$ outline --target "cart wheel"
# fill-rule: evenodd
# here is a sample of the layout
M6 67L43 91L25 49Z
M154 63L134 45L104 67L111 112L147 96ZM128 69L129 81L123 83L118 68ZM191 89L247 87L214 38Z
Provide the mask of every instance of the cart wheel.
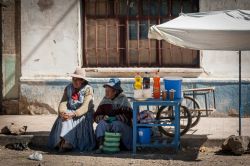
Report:
M181 136L185 134L189 129L192 123L192 119L191 114L188 109L184 106L180 106L180 134ZM167 122L173 122L175 118L174 115L174 111L172 106L168 107L164 106L161 106L158 111L156 117L156 119L161 121L163 120L167 120ZM163 134L167 136L173 137L174 135L174 129L176 129L172 126L158 126L159 131Z
M201 116L201 111L199 111L195 110L200 108L200 107L197 101L193 98L189 96L184 96L183 100L181 104L183 106L187 107L191 114L192 118L192 123L190 128L191 128L197 125L200 120Z

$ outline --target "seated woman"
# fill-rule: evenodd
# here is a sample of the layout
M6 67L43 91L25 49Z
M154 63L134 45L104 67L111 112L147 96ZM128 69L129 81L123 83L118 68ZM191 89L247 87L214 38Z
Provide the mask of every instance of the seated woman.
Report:
M81 69L82 68L77 68L74 73L70 75L72 78L72 83L66 86L63 96L59 105L59 110L58 108L59 115L54 124L50 133L49 138L49 148L58 148L61 152L70 150L75 149L73 150L87 151L92 150L95 146L95 137L93 127L93 115L94 111L93 96L93 91L92 87L88 83L88 82L85 78L85 70Z
M102 152L102 151L104 140L105 131L117 132L121 133L121 146L126 148L127 149L131 149L132 147L132 109L130 104L126 96L122 93L123 91L121 87L120 86L121 81L117 78L111 78L107 84L104 84L105 92L105 96L100 103L95 113L94 114L94 120L97 124L96 131L96 136L98 144L99 150L98 148L97 153Z

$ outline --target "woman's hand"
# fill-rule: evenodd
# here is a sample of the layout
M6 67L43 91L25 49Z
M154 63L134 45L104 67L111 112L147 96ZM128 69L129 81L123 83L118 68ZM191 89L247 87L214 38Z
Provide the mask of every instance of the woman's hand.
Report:
M63 120L66 113L64 112L61 112L59 115Z
M69 113L62 112L64 113L60 113L60 116L63 120L64 121L72 119L77 116L76 115L74 112L67 112Z
M76 116L75 112L68 112L67 115L68 119L66 120L73 119L75 116L76 118Z
M108 114L107 116L106 114L103 118L103 120L107 121L109 118Z
M66 112L62 112L61 114L60 112L60 116L63 121L64 121L68 120L68 116Z

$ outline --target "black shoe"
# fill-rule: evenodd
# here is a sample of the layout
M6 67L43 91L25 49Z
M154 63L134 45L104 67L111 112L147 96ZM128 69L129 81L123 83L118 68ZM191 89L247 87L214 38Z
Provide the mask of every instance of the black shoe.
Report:
M102 154L103 152L103 145L99 145L101 146L95 151L95 154Z
M98 147L99 147L104 144L104 136L99 137L97 139L97 143Z
M102 137L98 137L97 140L97 144L98 148L95 152L95 154L99 154L103 153L103 148L104 140L104 136L100 136Z
M58 151L60 153L69 152L73 150L70 148L64 148L60 147Z
M6 148L16 150L23 151L21 150L26 150L28 148L27 144L21 143L11 143L9 144L8 144L4 147Z
M72 151L72 146L70 146L66 143L64 139L63 138L59 144L59 150L57 151L61 152L59 153L66 152Z

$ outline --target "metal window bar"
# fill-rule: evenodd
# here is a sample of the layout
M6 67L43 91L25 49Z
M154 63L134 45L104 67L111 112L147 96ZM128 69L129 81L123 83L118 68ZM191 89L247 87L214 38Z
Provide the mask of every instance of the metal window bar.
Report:
M127 41L125 48L126 48L126 54L125 52L126 56L126 63L129 67L129 53L128 55L129 51L129 47L130 47L129 43L130 45L129 40L129 23L128 18L129 8L128 8L130 1L128 0L127 2L126 9L127 13L126 11L126 28L127 32L126 30L126 36L125 41Z
M115 9L114 9L116 21L115 24L116 22L116 54L119 55L119 43L118 39L119 31L120 27L119 27L118 23L117 19L118 21L118 14L120 10L119 7L118 1L115 1L115 6L114 4ZM118 55L117 60L117 64L121 63L120 62L120 59Z
M161 20L171 19L176 16L172 16L173 5L172 4L172 0L157 0L158 4L157 7L158 11L156 15L151 15L151 11L149 9L147 15L143 15L143 6L142 4L147 2L147 5L150 6L151 2L155 2L153 0L141 1L143 0L138 0L137 9L137 15L133 16L129 15L129 8L130 2L135 2L131 0L126 0L126 13L127 14L123 15L120 10L123 1L115 0L110 1L106 0L97 0L93 1L87 0L89 1L84 1L84 33L84 56L83 61L85 66L90 67L99 67L103 66L118 67L120 66L129 67L133 64L135 64L130 57L130 53L133 48L131 47L129 26L130 20L136 20L136 26L137 24L136 32L137 30L136 41L137 45L135 50L138 57L136 61L136 66L141 67L145 66L146 67L150 66L155 67L162 67L166 65L163 61L164 54L169 51L171 57L173 54L173 49L170 43L170 48L163 48L162 41L156 41L156 48L152 48L151 42L149 39L145 47L140 46L140 28L146 21L149 29L152 20L156 20L157 25L163 22ZM108 28L112 26L106 20L105 25L105 48L99 48L98 44L98 40L102 40L98 35L98 26L104 26L102 25L98 25L98 19L115 19L116 37L116 45L112 46L108 44L110 39L109 37ZM183 56L183 52L186 51L179 47L181 57L179 61L179 65L169 62L166 64L170 67L189 67L187 66L194 67L199 65L199 59L198 52L192 50L191 57L189 57L198 60L192 64L185 64ZM88 32L87 30L88 26L94 26L92 25L88 25L88 21L92 19L95 23L95 29L94 38L95 48L88 47ZM116 51L116 55L117 59L115 65L110 63L110 58L109 54L111 50ZM142 52L147 50L148 54L148 59L147 64L141 64ZM163 17L161 14L161 6L162 2L167 3L168 12ZM94 3L94 15L92 12L87 13L87 5L93 3ZM105 14L97 10L100 8L100 2L105 3ZM94 50L95 64L90 64L90 58L93 62L93 55L87 52L93 50ZM154 49L156 52L156 61L152 63L152 52ZM99 54L104 51L106 59L105 62L99 59L101 54ZM191 3L194 1L190 1L193 10L197 9L197 4ZM181 11L183 10L183 0L180 0L179 3ZM125 33L124 37L122 37L122 33ZM125 30L124 27L124 22L125 24Z
M107 21L105 21L105 48L106 62L107 67L109 63L108 53L108 49L107 45L108 41L108 28ZM108 11L108 3L109 2L105 1L106 13L106 19L107 19L109 14Z
M97 23L97 19L95 18L95 51L96 63L98 67L98 54L97 56L98 43L96 42L98 42L97 38L98 39L97 35L98 31ZM94 10L95 12L95 16L96 18L97 11L96 7L97 9L97 1L95 1L95 6Z
M136 53L137 51L137 56L138 58L137 59L139 67L140 65L141 60L140 57L140 49L139 45L140 45L139 41L140 37L140 23L139 19L136 19L136 25L137 29L136 27L137 33L137 37L136 41L137 39L136 45L137 43L137 49ZM142 4L141 1L138 1L137 6L137 11L138 15L141 15L141 8Z
M150 58L149 65L153 64L152 63L152 59L151 48L151 40L148 40L148 46L147 50L148 48L148 53ZM148 25L149 26L150 26L150 22L149 17L148 15L148 21L147 19Z
M87 48L86 50L87 46L87 38L88 40L87 36L87 32L88 34L87 29L87 19L86 14L87 16L86 9L87 11L86 3L83 3L84 10L83 17L84 15L83 21L84 27L84 31L83 29L84 33L83 35L84 41L83 39L84 43L84 49L83 49L84 51L83 64L87 65L86 66L87 68L88 64L88 59Z
M3 64L2 62L3 58L3 50L2 35L2 23L3 25L2 18L2 8L3 6L0 2L0 63ZM0 97L0 102L1 106L0 109L0 113L3 113L2 105L3 101L3 92L2 94L3 90L3 79L2 68L1 66L0 73L0 82L1 80L0 87L1 92Z
M158 65L161 66L161 59L160 61L159 57L162 57L162 48L161 50L162 46L161 41L157 40L156 43L156 58L158 61ZM157 24L160 24L161 22L159 18L159 14L157 17Z

